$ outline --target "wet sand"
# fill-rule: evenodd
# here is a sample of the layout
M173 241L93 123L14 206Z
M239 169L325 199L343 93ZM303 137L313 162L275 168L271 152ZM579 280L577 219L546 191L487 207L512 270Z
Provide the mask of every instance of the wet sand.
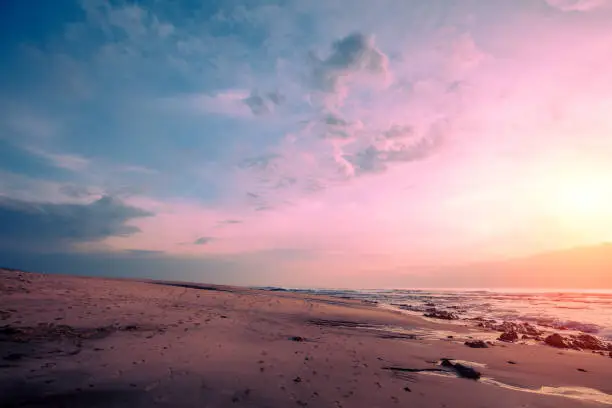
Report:
M586 352L561 350L545 346L496 342L486 349L466 347L463 342L476 335L472 327L429 320L384 309L358 301L283 292L272 292L212 285L191 285L36 274L0 270L0 406L5 407L307 407L581 407L592 407L612 405L612 358ZM481 376L478 380L462 378L457 366L474 368Z

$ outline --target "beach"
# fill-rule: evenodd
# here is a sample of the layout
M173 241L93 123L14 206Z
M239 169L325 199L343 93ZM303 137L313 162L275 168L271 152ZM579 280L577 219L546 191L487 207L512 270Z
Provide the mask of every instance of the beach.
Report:
M81 277L0 270L0 406L5 407L321 407L595 407L612 405L612 358L602 353L492 340L483 348L468 347L465 343L476 339L478 331L473 325L407 314L358 299L344 299L320 295L201 284Z

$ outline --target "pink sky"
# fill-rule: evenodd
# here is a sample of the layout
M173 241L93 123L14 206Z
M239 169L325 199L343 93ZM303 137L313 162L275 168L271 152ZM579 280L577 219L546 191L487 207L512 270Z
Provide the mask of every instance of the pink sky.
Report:
M275 150L286 158L279 165L291 168L292 174L312 174L325 150L345 152L384 128L411 126L415 133L402 143L414 144L425 138L437 120L445 142L430 156L414 162L390 164L384 173L353 177L357 171L349 162L330 159L329 167L338 166L353 179L345 183L339 174L337 186L309 195L288 191L274 192L274 200L294 203L275 211L247 212L240 203L227 202L227 207L210 209L190 203L174 203L154 217L137 222L143 233L133 237L109 239L106 243L115 248L147 248L180 254L252 252L282 247L301 248L348 259L381 255L383 264L436 263L441 252L451 262L537 252L548 249L601 242L612 238L612 208L600 201L612 199L610 182L612 145L612 32L609 26L609 7L595 9L597 2L588 2L594 9L566 12L558 10L518 14L498 25L484 28L480 35L446 26L418 44L409 44L401 60L388 62L383 73L348 72L338 95L322 102L355 123L348 131L356 133L347 141L300 146L302 135L289 135ZM202 231L210 231L215 239L206 248L181 245L202 235ZM571 196L593 194L598 203L560 203L556 193L571 201ZM371 46L384 55L386 38L373 37ZM217 227L218 219L241 219L241 224ZM391 148L395 140L377 141L381 149ZM449 82L461 81L456 90L449 90ZM237 172L235 182L250 182ZM412 80L408 90L401 86L402 80ZM330 169L320 169L329 178ZM371 92L364 98L359 92ZM432 69L422 76L422 69Z
M234 76L219 81L221 89L188 92L140 93L121 97L131 104L120 115L132 126L172 114L178 126L167 125L183 143L171 166L161 169L140 166L141 160L119 171L150 178L140 191L121 196L124 203L155 214L128 220L141 232L76 243L78 251L163 251L165 256L189 259L245 259L261 268L283 269L282 282L305 282L316 277L333 284L353 276L370 282L372 273L392 275L409 266L443 266L507 258L612 240L612 0L558 0L389 2L381 5L362 0L354 2L299 2L286 7L237 8L218 21L248 22L268 28L267 51L272 58L231 65L232 57L246 51L237 46L220 51L213 62ZM64 169L89 176L88 197L60 195L61 182L23 180L0 185L5 195L16 183L29 186L9 193L18 199L83 204L108 194L108 184L119 177L108 160L34 146L28 151ZM190 56L216 42L196 37L180 38L182 26L167 24L159 35ZM214 139L223 149L219 157L202 159L189 149L221 122L230 136ZM302 28L288 23L296 16L310 16L311 33L298 48ZM61 125L19 119L21 129L43 128L61 134ZM118 19L123 11L109 8L115 17L103 24L128 30L135 21ZM199 61L174 59L165 61L180 72L186 72ZM162 156L170 143L155 140L143 139ZM207 185L214 186L214 198L191 194ZM165 16L150 9L150 20L162 25ZM164 195L148 193L160 187L181 192ZM182 176L165 176L174 170L189 168ZM134 34L133 49L146 45ZM188 125L201 119L202 128ZM43 145L49 136L36 138ZM142 128L154 134L157 128Z

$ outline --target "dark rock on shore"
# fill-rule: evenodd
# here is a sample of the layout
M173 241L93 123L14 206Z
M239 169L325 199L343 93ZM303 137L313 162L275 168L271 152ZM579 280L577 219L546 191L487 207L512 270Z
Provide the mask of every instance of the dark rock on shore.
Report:
M541 336L543 332L539 330L528 322L521 323L505 321L503 323L499 324L492 320L482 319L477 318L473 320L479 320L478 326L492 330L499 331L506 333L515 332L516 334L520 334L535 337Z
M553 347L560 348L564 348L580 350L586 350L601 351L612 350L612 344L607 343L589 334L571 335L568 337L564 337L557 333L550 335L543 341L547 344Z
M558 348L569 348L564 338L560 335L556 333L553 334L548 336L547 336L544 341L547 345Z
M499 336L498 340L506 342L513 342L519 339L517 332L513 331L508 331L503 333Z
M395 306L399 308L400 309L405 310L418 312L422 312L423 310L423 308L415 306L404 304L392 303L392 306Z
M488 348L488 346L484 341L480 340L473 340L471 341L466 341L464 344L467 346L471 348Z
M469 366L458 363L454 363L447 359L442 359L440 364L444 367L448 367L454 369L459 376L465 378L476 380L481 379L481 373Z
M572 338L572 345L579 348L589 350L612 350L612 344L608 344L593 336L588 334L581 334Z
M454 313L446 311L434 309L430 309L427 313L424 314L425 317L440 319L447 320L457 320L459 317Z

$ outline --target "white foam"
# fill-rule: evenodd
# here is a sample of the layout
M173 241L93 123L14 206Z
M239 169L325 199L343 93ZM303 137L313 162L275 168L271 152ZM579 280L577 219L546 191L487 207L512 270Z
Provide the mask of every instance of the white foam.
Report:
M482 378L481 382L517 391L563 397L585 401L590 401L612 405L612 395L604 393L595 389L584 387L572 387L568 386L562 387L557 387L543 386L539 389L533 389L509 385L490 378Z

